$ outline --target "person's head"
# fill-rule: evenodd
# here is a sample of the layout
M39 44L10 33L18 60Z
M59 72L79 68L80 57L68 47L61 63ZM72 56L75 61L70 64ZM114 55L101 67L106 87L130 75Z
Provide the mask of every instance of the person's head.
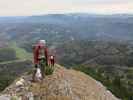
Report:
M39 40L39 43L45 45L46 43L46 41L44 40Z
M50 59L54 59L54 56L52 55L51 54Z

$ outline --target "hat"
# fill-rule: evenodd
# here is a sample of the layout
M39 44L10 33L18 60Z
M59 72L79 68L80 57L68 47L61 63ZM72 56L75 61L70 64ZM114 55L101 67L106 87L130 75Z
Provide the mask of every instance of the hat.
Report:
M39 43L44 44L46 44L46 41L44 40L39 40Z

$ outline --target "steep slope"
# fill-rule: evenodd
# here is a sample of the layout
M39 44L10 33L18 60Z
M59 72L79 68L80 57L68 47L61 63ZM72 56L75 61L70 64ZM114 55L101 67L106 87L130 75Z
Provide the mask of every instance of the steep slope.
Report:
M74 69L74 67L80 71L84 72L89 75L91 75L94 79L98 80L108 88L115 95L123 100L128 100L133 99L133 54L133 45L128 44L128 43L121 42L101 41L79 40L77 41L73 41L67 42L62 45L62 44L55 48L56 52L56 57L58 62L66 67L70 67L71 65Z
M5 99L3 100L8 100L9 97L10 99L10 94L14 94L19 98L23 97L24 98L29 95L30 99L30 100L34 97L35 100L119 100L110 92L99 82L86 75L81 72L76 71L71 69L72 70L68 70L63 67L59 66L61 65L56 65L55 71L54 71L53 75L46 76L44 80L40 83L34 83L30 81L31 79L31 75L24 75L25 83L23 87L17 87L15 86L15 82L3 91L2 95L0 96L0 100Z
M28 53L22 48L21 48L17 45L15 41L11 41L3 40L5 41L1 40L1 38L2 38L0 34L0 93L2 91L18 77L23 73L32 69L32 63L31 58L32 60L32 54ZM4 36L3 39L5 39ZM4 42L1 42L2 41Z

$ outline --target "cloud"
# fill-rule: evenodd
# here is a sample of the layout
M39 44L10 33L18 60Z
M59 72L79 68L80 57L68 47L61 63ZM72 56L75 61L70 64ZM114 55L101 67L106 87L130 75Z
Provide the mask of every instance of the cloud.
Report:
M53 13L57 13L74 12L85 12L98 13L102 13L106 14L111 13L133 13L132 8L133 10L133 1L129 0L125 1L127 0L0 0L0 15L6 16L11 15L33 15L38 14Z

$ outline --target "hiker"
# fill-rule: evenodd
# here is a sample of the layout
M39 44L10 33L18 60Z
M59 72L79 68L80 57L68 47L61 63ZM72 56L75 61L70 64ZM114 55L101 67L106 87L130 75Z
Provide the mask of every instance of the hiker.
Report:
M55 60L54 61L54 56L51 56L51 59L49 59L49 50L46 44L46 41L44 40L39 40L39 41L34 47L33 53L34 55L34 63L35 69L33 73L33 81L35 81L35 77L36 77L37 70L40 70L41 76L39 74L39 77L45 78L44 77L50 70L50 66L48 65L54 66Z
M34 64L36 68L39 68L41 69L41 73L43 78L45 75L44 76L45 72L44 74L45 67L49 65L48 53L48 49L46 45L46 41L44 40L39 40L39 41L34 47ZM33 79L34 79L36 71L34 71L33 75ZM38 69L34 69L36 70Z
M51 66L54 66L55 62L54 56L52 54L50 57L50 62Z
M34 55L33 53L34 57L34 64L35 68L33 74L33 81L37 80L36 79L36 74L38 71L39 69L41 74L42 74L41 77L44 77L44 62L46 62L45 57L44 50L46 41L45 43L45 40L39 40L39 42L35 45L33 49L35 49L33 51ZM39 76L40 76L40 75L39 74Z

